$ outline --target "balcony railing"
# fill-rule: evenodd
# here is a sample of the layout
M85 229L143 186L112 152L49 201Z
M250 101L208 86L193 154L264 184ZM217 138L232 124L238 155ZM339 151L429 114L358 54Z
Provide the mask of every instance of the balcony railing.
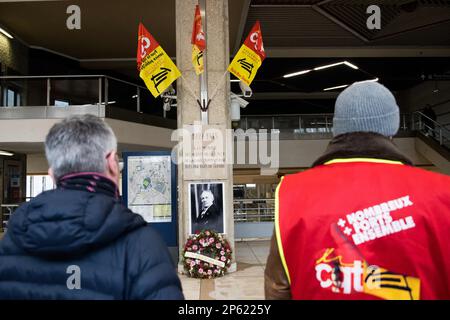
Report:
M413 121L412 125L413 129L421 133L427 137L433 139L439 143L440 145L450 149L450 130L445 127L422 113L417 111L413 115Z
M275 199L236 199L233 201L234 211L234 222L269 222L274 221L275 205Z
M10 218L13 213L19 206L19 204L4 204L0 205L0 232L6 232L7 228L7 225Z
M156 102L148 89L140 85L105 75L58 75L54 76L0 76L0 107L0 118L7 119L21 119L62 118L72 114L81 114L90 113L100 116L170 128L176 128L176 120L166 119L166 111L155 107Z
M266 115L242 116L235 129L241 129L245 131L253 129L258 130L264 129L269 130L277 130L280 135L280 139L301 138L330 138L332 132L333 114L329 113L325 114L300 114L278 115ZM400 121L400 134L413 130L413 119L412 114L401 114Z
M3 97L2 101L0 102L2 106L58 106L62 107L67 106L98 105L117 105L134 111L141 112L142 108L142 103L146 98L151 96L146 88L137 84L116 78L104 75L53 75L49 76L0 76L0 84L3 88L12 90L14 92L20 94L21 98L13 100Z

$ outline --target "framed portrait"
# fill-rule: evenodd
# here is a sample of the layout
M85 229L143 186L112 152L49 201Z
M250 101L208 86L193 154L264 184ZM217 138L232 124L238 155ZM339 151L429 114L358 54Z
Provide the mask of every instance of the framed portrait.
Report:
M190 215L190 233L193 234L197 231L201 231L203 229L208 229L213 230L219 233L225 233L224 212L224 182L211 182L207 183L203 182L201 183L189 183L189 199L190 203L189 207Z

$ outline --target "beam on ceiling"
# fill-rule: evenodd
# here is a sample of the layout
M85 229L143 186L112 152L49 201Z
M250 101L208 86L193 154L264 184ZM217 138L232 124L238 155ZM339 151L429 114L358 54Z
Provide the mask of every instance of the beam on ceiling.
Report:
M43 2L48 1L46 2L53 1L69 1L67 0L0 0L1 3L7 3L24 2Z
M346 30L366 43L370 41L370 40L352 28L347 25L343 22L327 12L323 9L316 5L313 5L312 8L317 12L336 24L342 28Z
M236 37L234 48L234 51L232 52L232 56L234 56L236 52L237 52L241 45L241 41L247 20L249 10L251 2L251 0L244 0L244 2L240 20L238 29L238 33Z
M269 58L291 58L312 57L316 58L343 57L417 57L450 57L450 48L442 46L391 46L359 46L355 47L275 47L266 47L265 50Z
M445 19L431 23L422 25L412 28L388 34L378 37L373 38L372 41L376 41L388 39L410 32L424 29L436 26L436 25L443 24L449 22L450 22L450 18L446 19Z
M334 1L336 0L324 0L316 4L317 6L321 6L330 2Z

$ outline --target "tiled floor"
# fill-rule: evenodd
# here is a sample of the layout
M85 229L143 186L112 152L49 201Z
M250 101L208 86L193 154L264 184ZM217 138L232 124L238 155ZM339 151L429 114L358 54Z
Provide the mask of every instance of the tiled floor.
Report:
M191 300L228 300L235 299L239 300L258 299L264 299L264 271L265 265L269 251L269 240L259 241L236 242L236 249L237 271L233 273L228 274L223 277L209 280L202 280L190 278L184 275L180 275L184 294L186 299Z

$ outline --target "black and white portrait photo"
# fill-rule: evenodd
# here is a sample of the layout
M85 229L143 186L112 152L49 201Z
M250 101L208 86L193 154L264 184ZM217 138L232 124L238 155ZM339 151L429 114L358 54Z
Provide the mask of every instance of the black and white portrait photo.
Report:
M223 183L190 183L190 205L191 227L190 229L192 234L203 229L208 229L213 230L219 233L224 233L224 204Z

